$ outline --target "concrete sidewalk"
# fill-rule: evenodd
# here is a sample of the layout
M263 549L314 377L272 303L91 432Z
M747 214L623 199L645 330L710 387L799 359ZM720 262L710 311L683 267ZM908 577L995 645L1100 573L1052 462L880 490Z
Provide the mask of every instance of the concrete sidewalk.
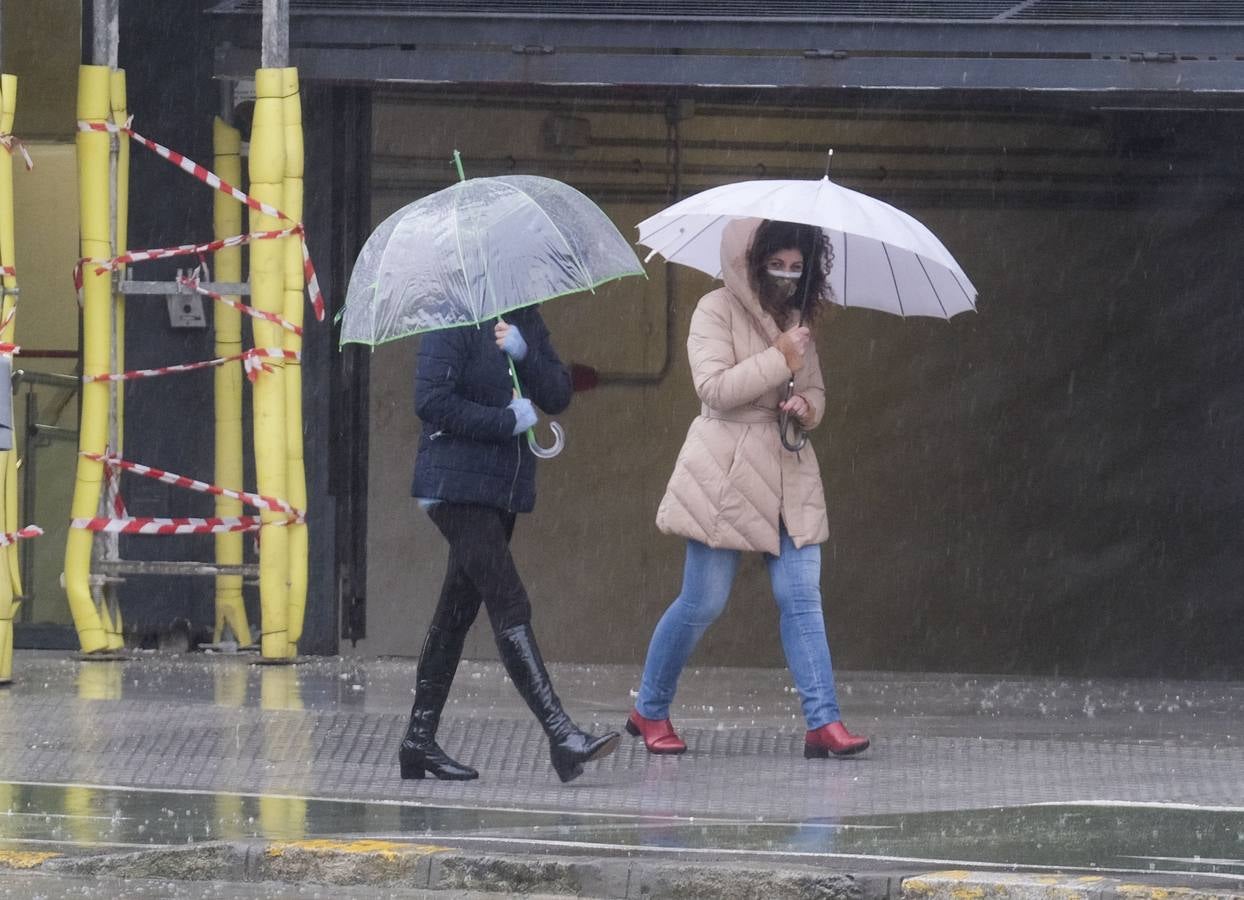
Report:
M953 896L1114 895L1134 884L1183 885L1219 896L1244 887L1244 684L841 673L840 697L848 725L873 737L874 748L856 760L803 760L799 706L784 670L687 670L674 717L691 749L682 758L651 757L632 739L570 786L560 784L549 766L544 738L496 663L464 663L442 726L445 749L482 771L476 783L401 782L393 759L411 697L413 661L321 659L290 667L255 666L236 656L151 656L120 663L81 663L65 654L18 653L15 685L0 694L0 849L54 853L37 865L139 875L153 852L188 873L188 852L219 861L223 880L282 877L249 864L283 841L303 860L305 879L332 881L342 869L414 888L489 889L642 896ZM552 666L558 690L582 727L619 729L631 704L637 669L617 666ZM408 862L403 875L382 875L386 852ZM358 850L358 838L388 842L397 848Z

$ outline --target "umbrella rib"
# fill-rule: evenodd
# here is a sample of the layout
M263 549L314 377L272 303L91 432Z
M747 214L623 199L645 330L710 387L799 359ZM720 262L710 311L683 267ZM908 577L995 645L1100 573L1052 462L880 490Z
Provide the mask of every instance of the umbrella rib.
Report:
M640 241L650 247L653 246L653 238L665 229L678 224L678 220L683 216L690 215L714 215L713 224L728 215L732 218L748 218L753 216L746 214L741 216L730 214L705 212L701 213L681 213L676 216L672 216L668 221L658 227L650 234L646 240ZM778 181L773 189L754 202L759 203L767 200L774 194L780 191L786 186L787 182L783 181ZM687 198L687 201L681 201L661 213L655 215L663 215L669 212L682 203L688 201L694 198Z
M594 279L573 249L559 227L542 207L530 194L509 182L501 182L511 189L521 194L548 222L550 226L562 241L566 249L578 267L580 273L587 283L588 288L593 289Z
M896 299L900 308L900 316L905 319L906 315L891 258L886 243L882 240L881 245L886 258L894 286L896 295Z
M722 215L717 215L708 223L684 241L671 252L675 254L680 252L687 246L702 235L702 234L715 226L722 219L726 217ZM671 254L666 252L668 248L654 249L654 252L659 252L669 260Z
M950 273L972 308L973 312L977 311L977 308L975 300L966 290L961 283L957 274L953 270Z
M473 303L471 284L466 271L466 264L461 241L461 233L458 224L459 220L458 207L458 197L455 196L453 207L454 235L462 273L467 290L468 301ZM477 324L482 308L481 303L478 308L472 311Z
M935 297L938 301L944 316L948 321L950 317L935 285L928 272L923 259L919 254L914 254L933 292Z

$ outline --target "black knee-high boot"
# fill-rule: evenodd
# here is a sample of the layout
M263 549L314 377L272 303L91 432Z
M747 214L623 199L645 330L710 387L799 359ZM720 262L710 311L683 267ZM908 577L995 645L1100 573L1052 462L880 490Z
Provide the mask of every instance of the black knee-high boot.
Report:
M466 632L457 635L432 625L428 632L418 665L415 698L407 731L399 750L401 777L405 779L421 779L428 773L441 780L469 780L478 778L478 772L472 768L459 764L445 753L435 741L438 725L463 648Z
M583 764L606 756L616 749L620 736L616 730L599 737L579 730L566 713L552 686L530 625L524 624L509 628L495 635L501 658L518 691L541 724L549 739L552 764L562 782L569 782L583 773Z

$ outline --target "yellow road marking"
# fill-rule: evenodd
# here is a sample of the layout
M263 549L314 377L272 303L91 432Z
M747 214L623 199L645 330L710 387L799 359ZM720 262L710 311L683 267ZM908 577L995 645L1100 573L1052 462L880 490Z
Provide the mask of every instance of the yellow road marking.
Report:
M41 851L0 850L0 867L15 869L30 869L38 867L48 860L63 855L57 852Z
M307 839L274 843L265 850L267 857L280 857L287 851L298 850L316 853L335 853L357 855L377 855L387 860L395 859L402 855L428 855L441 852L448 852L451 848L429 845L366 839L352 840Z

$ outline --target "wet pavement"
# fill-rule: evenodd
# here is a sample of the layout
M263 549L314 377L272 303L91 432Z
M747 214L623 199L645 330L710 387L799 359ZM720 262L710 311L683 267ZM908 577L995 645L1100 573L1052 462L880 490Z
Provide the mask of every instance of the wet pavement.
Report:
M542 735L495 663L464 663L441 729L446 750L482 770L477 783L401 782L393 759L410 701L411 660L320 659L289 667L257 666L230 656L151 656L124 662L79 662L64 654L18 653L15 685L0 694L0 851L33 849L67 855L233 841L360 837L507 853L795 863L852 871L926 871L931 868L1089 872L1244 890L1244 685L1229 683L992 678L973 676L840 673L840 695L849 726L872 735L876 746L857 760L803 760L797 698L781 670L688 670L675 714L690 751L680 758L648 756L634 740L566 787L551 772ZM553 666L558 690L580 725L597 729L621 727L638 671L620 666Z

